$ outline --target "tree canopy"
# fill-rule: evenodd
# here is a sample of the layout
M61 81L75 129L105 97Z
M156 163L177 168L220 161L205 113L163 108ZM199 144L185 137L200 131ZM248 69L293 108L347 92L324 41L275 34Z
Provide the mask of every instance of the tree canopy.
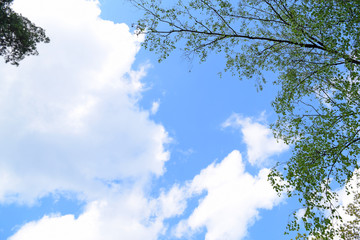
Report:
M275 137L292 146L293 155L287 162L279 162L272 170L269 179L275 190L281 193L286 192L289 197L297 197L305 213L301 219L307 234L326 239L330 239L337 235L336 230L328 227L334 219L338 218L336 189L345 185L358 167L358 158L360 154L360 91L359 73L360 61L360 0L243 0L236 1L226 0L180 0L172 5L167 2L163 4L160 0L131 0L136 6L144 11L144 16L136 25L139 34L146 33L146 39L142 46L159 54L159 61L164 60L176 47L182 47L187 57L197 55L201 61L206 61L208 54L212 52L221 52L225 57L225 69L240 79L247 78L256 79L257 86L261 89L267 80L263 74L267 71L277 72L278 78L272 82L278 85L281 89L272 104L279 118L272 126ZM295 211L288 225L288 231L299 231L300 223Z
M37 48L36 50L37 43L43 42L48 43L49 39L46 35L44 29L36 26L29 20L21 15L15 12L11 8L11 4L14 0L1 0L0 3L0 55L4 57L5 61L15 65L19 65L19 61L23 60L25 56L34 55L38 54Z

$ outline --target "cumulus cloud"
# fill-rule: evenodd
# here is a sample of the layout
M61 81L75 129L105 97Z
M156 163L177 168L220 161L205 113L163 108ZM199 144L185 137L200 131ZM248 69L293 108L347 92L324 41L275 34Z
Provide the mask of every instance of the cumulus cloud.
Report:
M259 217L259 209L270 209L281 201L267 180L269 170L264 168L260 170L257 176L253 176L245 171L244 164L240 152L236 150L232 152L218 164L213 163L203 170L185 187L188 195L191 196L199 194L205 191L206 195L188 218L180 222L177 226L174 232L176 237L189 237L195 232L201 231L204 226L207 230L205 239L210 240L232 240L241 239L246 236L248 227L254 223Z
M125 191L122 195L109 196L105 199L95 201L88 204L84 212L77 219L72 214L60 216L61 215L54 215L45 216L39 220L30 222L26 224L15 234L8 240L46 240L50 239L55 240L73 239L80 240L98 240L103 239L112 240L116 240L120 239L129 240L157 239L158 234L163 231L162 218L152 217L154 209L152 202L143 196L141 191Z
M164 162L168 160L169 155L164 146L169 140L163 126L149 119L150 112L141 109L137 104L143 90L141 79L146 73L146 65L136 70L131 68L142 39L131 33L127 25L103 20L99 17L100 10L98 1L74 0L15 0L13 8L44 28L51 39L51 43L39 45L39 56L25 58L18 68L4 63L0 63L0 132L2 137L0 141L0 202L22 202L29 203L53 191L68 191L77 193L91 200L96 199L104 193L111 181L129 179L133 181L142 181L150 175L161 175L164 170Z
M85 240L112 239L157 239L158 235L164 231L163 220L177 214L183 207L179 203L179 192L175 189L154 199L150 198L144 190L153 176L163 175L165 162L170 158L165 146L170 141L164 128L149 118L151 111L142 110L138 103L143 90L142 78L146 75L146 64L134 70L132 65L139 50L142 39L131 33L127 25L101 20L98 0L15 0L13 8L44 28L51 39L51 44L39 45L40 56L26 58L18 68L0 62L0 135L0 202L33 204L37 199L52 193L71 194L83 200L86 206L81 216L51 214L25 224L10 238L11 240L54 239L81 239Z
M77 219L73 214L63 215L53 214L44 216L39 220L30 222L21 227L9 240L46 240L50 239L55 240L73 239L80 240L119 240L117 239L129 240L158 239L160 235L165 234L167 226L164 225L164 220L178 215L182 213L186 206L186 202L184 190L175 185L170 191L166 192L162 191L158 198L150 198L144 194L142 187L138 185L126 189L121 191L107 191L102 198L88 203L83 213Z
M55 215L45 216L40 220L27 223L13 236L8 240L55 239L77 239L81 240L116 239L132 240L141 239L158 239L161 235L170 234L167 230L168 226L164 225L164 220L176 216L181 217L187 207L188 200L205 192L205 197L200 200L198 205L187 219L182 219L173 229L172 236L190 238L192 234L206 228L206 240L213 240L222 239L233 240L241 239L246 236L248 227L258 220L260 209L271 209L282 201L267 181L268 169L261 169L256 177L247 173L240 152L233 151L219 163L213 163L203 170L190 181L182 186L176 184L168 191L162 191L158 197L152 199L145 195L141 187L133 187L119 194L115 187L112 192L107 192L102 198L88 204L83 214L76 218L72 215Z
M248 160L252 165L256 165L260 166L265 163L271 156L275 154L279 154L287 150L289 146L282 142L274 139L273 135L270 129L264 125L248 117L243 117L238 114L233 114L223 123L223 127L228 127L239 128L243 136L243 140L247 147L247 156Z

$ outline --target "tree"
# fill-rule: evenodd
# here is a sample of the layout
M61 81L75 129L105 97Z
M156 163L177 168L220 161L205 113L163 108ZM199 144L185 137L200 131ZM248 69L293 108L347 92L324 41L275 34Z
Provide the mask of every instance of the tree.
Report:
M189 57L198 56L201 62L205 61L210 52L221 53L226 59L225 71L229 71L239 79L248 78L256 79L256 84L261 90L266 80L262 74L266 71L277 72L278 78L272 83L278 85L281 89L272 104L279 117L272 126L275 137L292 146L293 155L288 161L276 164L269 176L269 180L278 193L286 192L289 197L297 197L306 213L301 219L306 232L312 236L330 239L334 237L334 232L328 230L332 220L339 217L336 204L337 194L334 189L345 185L358 167L360 135L360 83L359 79L360 56L359 46L360 32L360 0L243 0L238 1L224 0L180 0L172 6L162 4L160 0L129 0L144 12L144 17L138 21L136 25L138 34L146 33L146 38L142 46L159 54L159 61L164 60L178 46L183 46L184 53ZM298 231L301 225L294 213L287 227L291 231Z
M21 15L13 11L10 7L13 0L1 0L0 3L0 55L4 57L6 62L8 62L14 65L19 65L19 61L23 60L26 56L39 54L36 48L37 43L43 42L48 43L49 39L45 34L44 29L36 26L29 20Z

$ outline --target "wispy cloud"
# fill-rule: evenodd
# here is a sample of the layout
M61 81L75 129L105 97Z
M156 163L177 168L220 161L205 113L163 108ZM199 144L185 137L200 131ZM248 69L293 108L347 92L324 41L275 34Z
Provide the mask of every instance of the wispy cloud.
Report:
M159 108L160 104L160 100L156 100L158 101L154 101L152 104L151 111L150 109L151 114L154 114L152 115L156 114Z

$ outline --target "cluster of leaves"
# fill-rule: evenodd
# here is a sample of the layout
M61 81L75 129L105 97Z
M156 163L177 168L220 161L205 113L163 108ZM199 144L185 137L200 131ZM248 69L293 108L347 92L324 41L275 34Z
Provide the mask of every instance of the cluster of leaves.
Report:
M353 240L360 239L360 194L358 191L354 196L353 203L351 203L345 208L346 214L353 218L352 220L345 222L342 223L339 228L338 232L338 236L342 239Z
M144 11L144 16L136 25L139 34L146 33L146 39L142 46L159 54L159 61L163 60L178 46L183 46L184 53L188 56L199 56L200 61L206 61L208 54L212 52L221 52L226 58L225 71L229 70L239 78L255 78L260 90L266 81L263 75L264 71L275 71L279 77L273 83L279 85L281 89L272 104L279 118L272 126L275 136L293 147L292 157L287 161L276 165L269 176L275 190L281 193L285 191L289 197L296 196L306 211L302 219L306 231L313 236L331 239L336 235L329 227L333 218L338 218L336 205L337 195L334 189L345 185L359 165L357 159L360 154L360 83L359 78L360 56L359 46L360 34L360 0L242 0L238 1L224 0L180 0L172 6L159 0L129 0ZM297 231L301 228L295 212L287 230Z
M34 25L31 21L19 14L13 11L10 6L13 0L0 0L0 55L4 57L5 61L18 66L20 61L26 57L24 56L35 55L39 54L36 48L37 43L43 42L48 43L50 39L45 35L45 31L41 28Z

